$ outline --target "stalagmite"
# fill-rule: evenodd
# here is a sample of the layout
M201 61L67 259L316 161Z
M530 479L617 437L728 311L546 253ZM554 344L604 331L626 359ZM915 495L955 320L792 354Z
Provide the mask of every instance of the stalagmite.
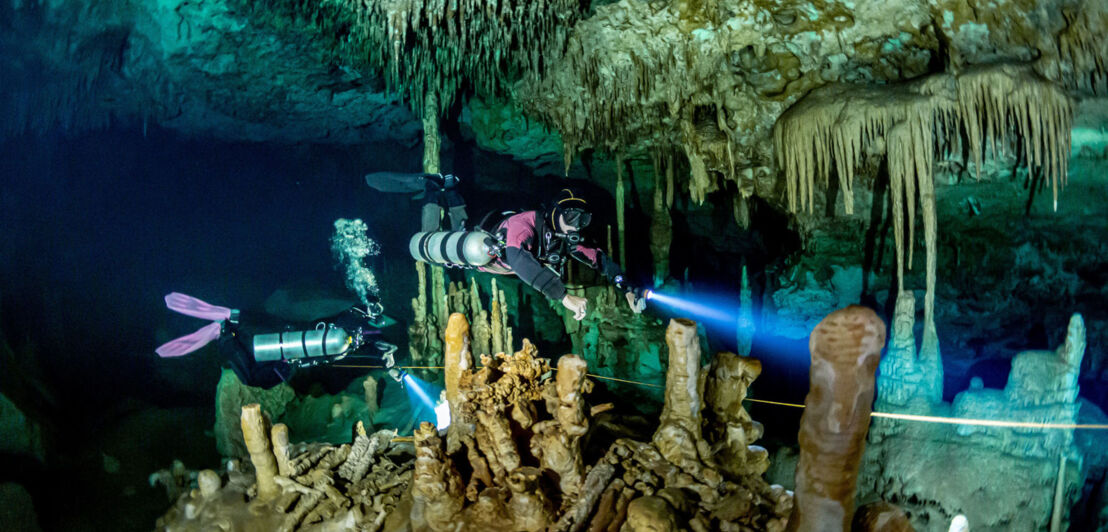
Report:
M762 366L758 360L729 353L718 353L707 370L704 401L707 432L705 436L714 452L713 457L721 470L736 478L764 473L769 466L768 453L764 448L752 445L763 433L763 426L752 419L743 406L750 384L761 374Z
M490 314L491 352L488 354L494 354L503 353L506 348L503 341L504 335L502 318L501 316L503 309L501 308L502 302L499 297L495 278L491 282L492 299L490 305Z
M278 473L277 462L271 448L269 434L266 425L266 420L258 403L253 403L242 407L241 425L245 442L255 469L258 492L258 499L265 501L272 499L281 492L273 479Z
M864 449L874 391L874 375L886 337L885 325L873 311L865 307L851 306L833 313L822 320L812 333L810 340L811 363L810 388L801 422L799 437L801 451L796 474L795 506L788 524L788 531L822 531L849 530L853 515L857 473Z
M363 382L364 397L366 404L368 418L371 422L376 415L379 409L378 394L378 383L377 378L371 375L367 375Z
M565 355L559 359L558 368L554 386L556 400L551 402L555 419L537 423L533 428L534 436L530 445L532 453L539 458L544 469L550 471L558 480L562 492L568 495L576 495L580 490L585 469L581 451L581 438L588 431L588 423L585 413L584 393L591 388L586 378L587 364L583 359L575 355Z
M463 487L460 476L454 467L450 458L443 453L442 443L433 424L424 422L414 434L416 453L415 469L412 481L412 493L413 501L410 517L413 529L418 530L424 526L434 531L454 530L455 516L461 511L463 502Z
M292 469L290 463L289 438L288 428L284 423L272 425L271 433L271 437L273 448L273 452L275 456L280 476L289 477L292 473Z
M450 407L451 423L447 430L447 454L454 454L460 447L462 438L469 436L472 432L472 422L464 417L462 403L465 399L460 393L459 387L462 373L473 368L473 359L470 349L469 324L461 313L455 313L450 316L445 335L445 395Z
M432 361L437 361L441 351L441 337L448 319L449 313L445 279L445 269L440 266L430 265L432 279L430 296L433 302L432 306L434 315L434 336L429 336L429 342L434 346L429 355Z
M546 530L549 525L551 514L550 502L542 491L540 483L541 477L541 470L533 467L521 467L511 472L507 480L508 487L511 492L509 503L510 512L513 518L513 529L518 531L535 532Z
M707 455L707 448L701 436L701 392L698 380L700 369L700 345L695 322L683 319L675 319L670 321L666 334L666 342L669 349L669 360L666 378L665 400L659 426L653 437L654 444L667 460L679 466L695 469L700 456Z
M198 487L201 497L208 498L217 493L220 488L222 483L219 474L214 471L206 468L198 473L197 478Z

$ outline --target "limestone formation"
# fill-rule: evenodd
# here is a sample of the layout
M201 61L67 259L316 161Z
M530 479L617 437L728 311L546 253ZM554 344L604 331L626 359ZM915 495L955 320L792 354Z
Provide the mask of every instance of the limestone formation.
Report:
M763 426L751 418L743 406L749 386L761 373L761 364L758 360L729 353L718 353L708 368L705 389L705 435L712 450L712 454L722 471L734 478L762 475L769 467L768 452L763 448L752 444L763 435Z
M273 453L276 459L279 474L283 476L290 476L291 470L289 444L289 436L288 427L284 424L279 423L273 425L271 431L271 439L273 447Z
M363 382L363 387L368 419L372 420L376 415L380 407L378 399L378 382L377 378L371 375L367 375Z
M464 372L472 369L473 359L470 349L470 327L464 315L456 312L450 315L445 335L445 397L449 404L451 420L447 435L447 445L448 453L454 453L461 444L461 438L470 436L473 430L472 421L464 414L463 397L460 392L460 379Z
M278 493L278 488L273 478L278 474L277 462L273 453L267 422L258 403L253 403L242 408L242 430L244 439L256 472L258 497L263 500L273 499Z
M914 523L946 522L959 513L968 517L976 529L1003 529L1016 522L1046 529L1052 516L1064 514L1080 487L1079 472L1089 466L1083 458L1092 451L1067 425L1082 423L1077 384L1078 374L1085 349L1085 329L1082 317L1076 314L1071 318L1064 343L1056 351L1025 351L1015 356L1005 389L986 388L980 379L973 379L970 388L957 394L952 402L929 405L931 415L994 422L1032 423L1025 427L983 426L979 424L942 425L890 420L874 420L861 481L863 497L875 493L901 507ZM1036 423L1062 424L1060 428L1037 428ZM1069 473L1059 474L1059 459ZM986 477L976 473L986 467L990 473ZM886 375L882 374L880 386L884 386ZM895 338L891 350L898 348ZM974 503L986 499L990 504Z
M1018 354L1014 360L1005 390L973 389L962 392L955 397L952 410L956 416L973 419L1015 419L1031 422L1071 424L1077 423L1079 406L1077 402L1079 372L1085 351L1085 326L1081 314L1074 314L1070 321L1064 343L1056 351L1026 351ZM1029 428L1003 428L966 425L958 427L957 433L962 436L980 435L975 440L988 442L1003 452L1026 457L1054 458L1060 453L1068 453L1074 441L1074 429L1048 430Z
M812 333L810 341L811 363L810 377L811 385L801 422L799 437L801 451L796 476L796 504L788 525L789 531L810 531L849 530L855 509L854 502L857 475L865 444L874 392L874 375L886 337L885 325L873 311L865 307L851 306L833 313L824 319Z
M687 320L672 320L667 330L666 339L669 350L669 368L667 372L665 400L659 427L654 436L654 443L666 459L682 467L695 468L702 458L709 454L701 433L701 386L699 382L700 368L700 345L695 322Z
M900 291L897 296L893 320L893 329L887 352L880 362L880 377L877 388L879 409L885 411L892 409L902 411L911 410L910 406L917 397L924 404L933 405L942 402L943 382L943 372L940 354L936 352L929 353L921 348L917 356L914 329L916 310L916 301L913 293L909 291Z
M245 529L256 530L348 530L360 527L377 531L408 492L413 463L403 447L393 442L395 431L382 431L372 435L359 432L354 445L296 444L291 446L290 471L271 477L277 492L270 498L261 497L259 471L241 470L237 461L230 462L223 481L220 474L210 470L201 471L197 477L199 488L180 496L173 507L157 521L158 530L196 531ZM255 441L251 435L246 441Z

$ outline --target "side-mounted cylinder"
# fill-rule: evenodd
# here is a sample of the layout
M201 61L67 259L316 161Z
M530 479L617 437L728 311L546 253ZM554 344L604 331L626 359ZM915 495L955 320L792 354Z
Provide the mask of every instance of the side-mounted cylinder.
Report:
M332 357L342 355L350 349L353 343L353 337L341 327L321 324L317 329L302 331L292 331L255 335L253 341L254 358L259 362L284 360L297 363L307 361L301 359L316 359L320 357Z
M416 233L409 242L409 252L414 259L433 264L449 266L468 267L478 267L486 265L497 256L499 249L498 242L494 236L483 231L437 231Z

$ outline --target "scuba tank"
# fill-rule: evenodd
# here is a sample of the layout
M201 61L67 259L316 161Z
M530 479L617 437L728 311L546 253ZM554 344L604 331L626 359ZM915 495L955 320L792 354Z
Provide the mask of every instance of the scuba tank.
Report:
M253 339L254 359L259 362L276 361L284 360L296 364L309 365L313 362L326 360L321 357L338 357L346 354L354 343L353 337L343 328L328 324L320 323L315 329L306 331L292 331L255 335Z
M478 267L488 265L499 253L500 244L494 236L481 230L473 231L441 231L416 233L411 239L409 245L410 254L414 259L437 265L465 267Z

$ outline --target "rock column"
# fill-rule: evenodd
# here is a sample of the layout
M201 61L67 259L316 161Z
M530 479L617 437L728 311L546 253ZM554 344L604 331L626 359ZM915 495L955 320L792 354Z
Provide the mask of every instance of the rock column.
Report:
M795 506L788 524L788 531L825 532L849 530L853 516L856 479L868 429L874 392L874 375L886 337L886 326L872 310L858 306L851 306L832 313L819 323L810 336L811 367L809 392L799 434L800 456L796 474Z

